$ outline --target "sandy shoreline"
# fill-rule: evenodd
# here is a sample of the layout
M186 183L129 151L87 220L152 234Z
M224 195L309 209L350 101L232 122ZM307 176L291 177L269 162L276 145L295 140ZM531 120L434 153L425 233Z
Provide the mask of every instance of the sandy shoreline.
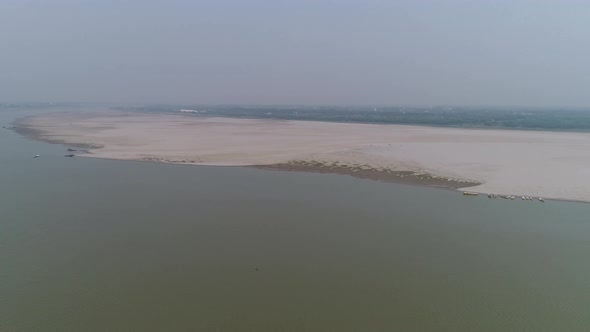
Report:
M165 162L200 165L214 165L257 166L272 169L329 172L385 180L458 188L470 186L470 191L503 195L521 195L581 201L590 201L590 183L586 182L590 175L590 133L570 133L442 128L410 126L223 118L207 118L176 115L102 112L98 113L62 113L39 115L18 120L15 124L18 132L36 139L87 149L87 157Z

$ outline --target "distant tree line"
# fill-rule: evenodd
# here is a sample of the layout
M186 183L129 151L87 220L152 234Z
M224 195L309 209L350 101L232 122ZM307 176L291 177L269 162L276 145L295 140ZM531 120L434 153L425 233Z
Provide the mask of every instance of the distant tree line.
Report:
M158 105L127 108L124 110L148 112L173 112L183 109L191 109L200 111L197 116L219 116L245 118L258 118L292 120L305 120L339 122L422 125L448 127L475 128L493 128L539 130L568 131L590 131L590 110L558 109L469 108L463 107L458 108L442 107L423 108L415 107L362 107L324 106L320 107L300 106L214 106L192 105Z

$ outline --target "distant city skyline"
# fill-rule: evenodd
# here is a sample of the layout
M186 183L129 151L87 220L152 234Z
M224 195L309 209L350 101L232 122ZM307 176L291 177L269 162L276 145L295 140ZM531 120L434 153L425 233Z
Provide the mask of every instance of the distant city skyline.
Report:
M590 108L590 67L586 64L589 57L590 7L584 1L508 0L491 1L445 0L291 0L144 1L38 0L5 0L0 3L0 102L52 101L185 104L309 105L506 106Z

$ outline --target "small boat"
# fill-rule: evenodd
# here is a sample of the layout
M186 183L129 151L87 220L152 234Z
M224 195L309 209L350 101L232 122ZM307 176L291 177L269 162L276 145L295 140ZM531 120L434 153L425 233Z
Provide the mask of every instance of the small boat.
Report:
M545 202L543 198L539 197L538 200L541 202Z
M71 157L69 158L76 156L73 154L67 154L63 156L66 157Z
M69 152L73 152L78 151L76 149L68 148L67 151Z
M479 194L475 192L469 192L465 191L467 192L463 192L463 195L470 196L478 196Z
M36 155L32 158L39 158L40 156L41 155Z

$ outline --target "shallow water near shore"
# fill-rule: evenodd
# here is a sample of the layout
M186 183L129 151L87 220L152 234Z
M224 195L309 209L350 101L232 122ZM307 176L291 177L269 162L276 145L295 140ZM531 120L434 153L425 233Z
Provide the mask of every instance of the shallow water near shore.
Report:
M9 130L0 130L0 212L0 330L13 331L186 331L390 331L587 331L590 325L590 204L552 201L545 203L466 197L457 192L360 179L342 175L271 171L236 167L202 167L64 157L66 147L28 140ZM21 113L0 113L1 125L6 125Z

